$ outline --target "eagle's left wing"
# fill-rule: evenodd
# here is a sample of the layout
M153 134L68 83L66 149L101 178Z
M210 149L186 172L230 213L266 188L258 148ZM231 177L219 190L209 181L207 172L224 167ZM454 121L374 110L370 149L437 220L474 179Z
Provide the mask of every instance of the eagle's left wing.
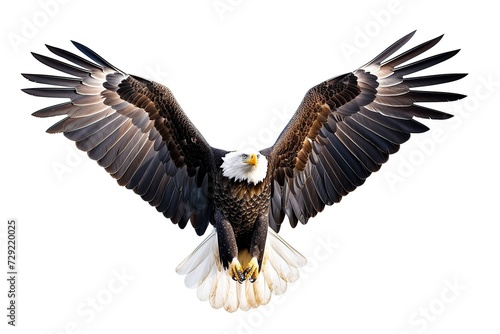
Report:
M362 184L371 173L376 171L388 160L388 156L399 149L399 145L409 139L411 133L419 133L429 130L426 126L414 120L413 117L445 119L452 115L421 106L415 103L450 101L461 99L464 95L452 93L413 90L413 88L445 83L462 78L466 74L444 74L409 78L405 76L432 66L448 59L456 54L458 50L435 55L406 65L402 64L433 47L442 37L436 38L421 44L389 60L385 60L412 38L414 31L397 41L369 63L355 71L326 81L310 89L307 93L298 109L273 146L262 151L269 157L272 179L272 195L269 212L270 227L278 231L284 217L288 216L291 226L295 227L298 221L304 224L328 205L338 202L346 195Z

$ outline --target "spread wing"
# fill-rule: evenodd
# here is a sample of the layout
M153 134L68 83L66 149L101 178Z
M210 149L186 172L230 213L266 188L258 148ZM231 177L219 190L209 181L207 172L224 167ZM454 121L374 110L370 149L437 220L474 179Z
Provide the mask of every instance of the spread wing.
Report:
M167 87L123 72L83 45L73 42L91 61L64 50L49 46L49 50L70 63L37 54L32 54L43 64L70 75L70 77L35 74L23 74L26 79L51 86L46 87L23 89L26 93L37 96L70 99L66 102L37 111L32 115L40 117L66 116L47 130L50 134L61 132L94 160L116 179L119 184L131 189L183 229L189 220L199 235L204 233L212 216L212 198L209 185L214 171L214 151L184 113Z
M270 161L273 184L269 215L270 226L277 232L286 214L293 228L299 221L304 224L328 205L335 203L362 184L371 173L377 171L390 155L399 149L399 145L409 139L411 133L419 133L429 130L426 126L414 120L414 117L437 119L447 119L451 115L418 105L419 102L437 102L461 99L464 95L443 92L421 91L413 88L450 82L462 78L466 74L444 74L415 77L407 76L446 60L455 55L459 50L443 53L404 65L403 64L434 46L442 36L419 45L389 60L390 56L411 39L413 32L399 40L366 65L354 71L323 82L308 91L298 109L273 146L263 151Z

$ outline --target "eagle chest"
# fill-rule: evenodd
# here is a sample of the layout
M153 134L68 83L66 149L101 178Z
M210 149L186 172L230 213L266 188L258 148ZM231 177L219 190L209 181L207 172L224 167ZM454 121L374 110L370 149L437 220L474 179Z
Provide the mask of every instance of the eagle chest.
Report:
M263 214L267 214L269 206L270 194L270 186L267 178L262 182L256 185L250 184L246 182L236 182L232 181L227 178L223 178L218 193L218 204L224 215L234 227L241 226L253 226L259 215Z

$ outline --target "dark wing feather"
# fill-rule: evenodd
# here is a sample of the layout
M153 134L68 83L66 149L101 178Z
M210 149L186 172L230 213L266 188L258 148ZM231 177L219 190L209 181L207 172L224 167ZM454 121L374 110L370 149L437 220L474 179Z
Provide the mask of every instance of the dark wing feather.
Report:
M412 119L416 117L436 119L446 119L452 115L416 104L422 102L441 102L462 99L464 95L444 92L411 90L411 88L446 83L462 78L466 74L445 74L407 78L405 76L435 65L454 56L458 51L446 52L404 65L403 64L433 47L442 36L421 44L391 59L385 60L412 38L414 31L393 44L373 60L357 70L326 81L310 89L307 93L298 109L273 146L262 151L269 159L273 182L269 213L270 226L277 232L286 214L293 228L299 222L305 223L328 205L335 203L362 184L371 173L377 171L411 134L427 131L428 127Z
M131 189L183 229L189 220L199 235L203 234L212 218L212 200L210 183L215 170L214 151L183 112L168 88L154 82L126 74L83 45L73 42L91 61L59 48L48 46L49 50L70 63L34 53L36 59L48 66L72 76L68 77L37 74L23 74L28 80L52 86L24 89L26 93L37 96L67 98L71 101L39 110L33 114L38 117L67 116L46 130L50 133L63 132L66 137L76 142L77 147L85 152L117 180L119 184Z

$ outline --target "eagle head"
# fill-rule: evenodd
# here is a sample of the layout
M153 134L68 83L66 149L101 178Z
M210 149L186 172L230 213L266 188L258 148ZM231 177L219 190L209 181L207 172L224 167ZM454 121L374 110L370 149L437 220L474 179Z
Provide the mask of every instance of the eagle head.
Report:
M246 181L255 185L264 180L267 173L267 158L257 150L253 149L247 149L245 150L228 152L222 159L223 161L221 167L223 171L223 176L227 177L236 181Z

